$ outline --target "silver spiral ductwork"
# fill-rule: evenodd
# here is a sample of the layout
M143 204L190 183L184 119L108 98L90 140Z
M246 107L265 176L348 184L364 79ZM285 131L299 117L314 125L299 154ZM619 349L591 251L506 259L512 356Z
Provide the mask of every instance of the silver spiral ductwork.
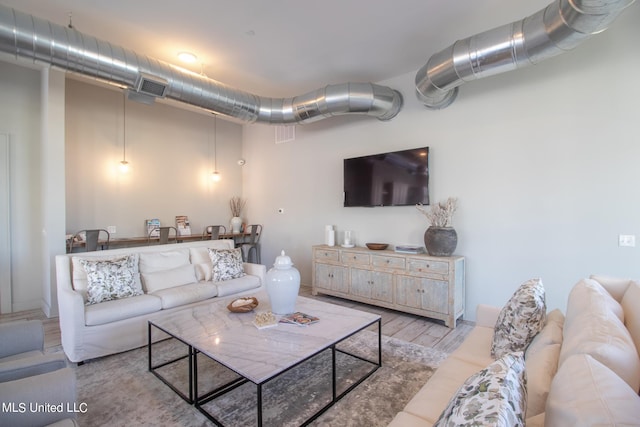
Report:
M593 35L605 30L618 15L636 0L557 0L542 10L522 20L487 31L459 41L432 56L424 66L417 72L415 80L417 97L429 109L441 109L450 105L456 98L459 86L466 82L505 72L537 63L572 49Z
M105 80L128 88L143 98L165 97L199 107L249 123L258 122L273 124L298 124L311 122L338 115L357 114L370 116L383 120L390 120L400 112L403 103L401 94L391 88L370 83L348 83L328 86L300 96L289 98L275 98L263 97L239 90L173 65L145 56L66 27L0 5L0 51L19 57L30 59L101 80Z

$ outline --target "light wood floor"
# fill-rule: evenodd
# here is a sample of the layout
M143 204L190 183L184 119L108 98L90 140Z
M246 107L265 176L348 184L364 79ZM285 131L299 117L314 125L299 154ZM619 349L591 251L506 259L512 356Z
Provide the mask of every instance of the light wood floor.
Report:
M301 286L300 295L369 312L379 314L382 319L382 334L442 351L448 354L457 348L474 326L473 322L463 320L458 322L456 329L451 329L445 326L443 322L392 310L325 295L312 296L310 286ZM45 333L45 349L60 346L60 331L57 317L47 318L40 309L0 315L0 323L21 320L39 319L43 321Z

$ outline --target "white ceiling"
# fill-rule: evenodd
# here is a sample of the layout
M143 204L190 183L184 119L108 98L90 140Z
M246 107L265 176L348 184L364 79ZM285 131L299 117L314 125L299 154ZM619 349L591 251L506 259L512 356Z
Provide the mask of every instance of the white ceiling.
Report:
M545 7L551 0L339 0L303 1L281 0L0 0L2 4L62 25L68 25L71 12L73 25L77 30L142 54L185 67L236 88L264 96L294 96L326 85L352 81L378 81L418 70L432 54L450 45L456 40L523 18ZM180 64L176 54L186 50L198 55L199 63L194 65Z

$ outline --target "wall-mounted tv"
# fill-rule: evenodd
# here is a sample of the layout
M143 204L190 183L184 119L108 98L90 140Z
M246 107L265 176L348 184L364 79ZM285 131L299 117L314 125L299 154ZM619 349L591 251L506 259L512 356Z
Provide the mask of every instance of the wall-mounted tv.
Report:
M429 169L428 165L429 147L422 147L413 149L370 155L359 157L344 159L344 207L400 206L413 205L420 203L429 205Z

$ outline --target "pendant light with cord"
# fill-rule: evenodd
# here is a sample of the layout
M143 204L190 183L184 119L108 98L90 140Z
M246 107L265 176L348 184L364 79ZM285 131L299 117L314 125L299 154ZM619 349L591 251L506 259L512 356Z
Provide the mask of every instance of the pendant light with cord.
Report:
M218 116L214 115L214 166L214 170L211 175L211 179L215 182L219 182L222 178L220 173L218 172L217 167L217 117Z
M129 168L129 164L126 160L126 89L123 93L123 158L119 165L121 173L127 173Z

